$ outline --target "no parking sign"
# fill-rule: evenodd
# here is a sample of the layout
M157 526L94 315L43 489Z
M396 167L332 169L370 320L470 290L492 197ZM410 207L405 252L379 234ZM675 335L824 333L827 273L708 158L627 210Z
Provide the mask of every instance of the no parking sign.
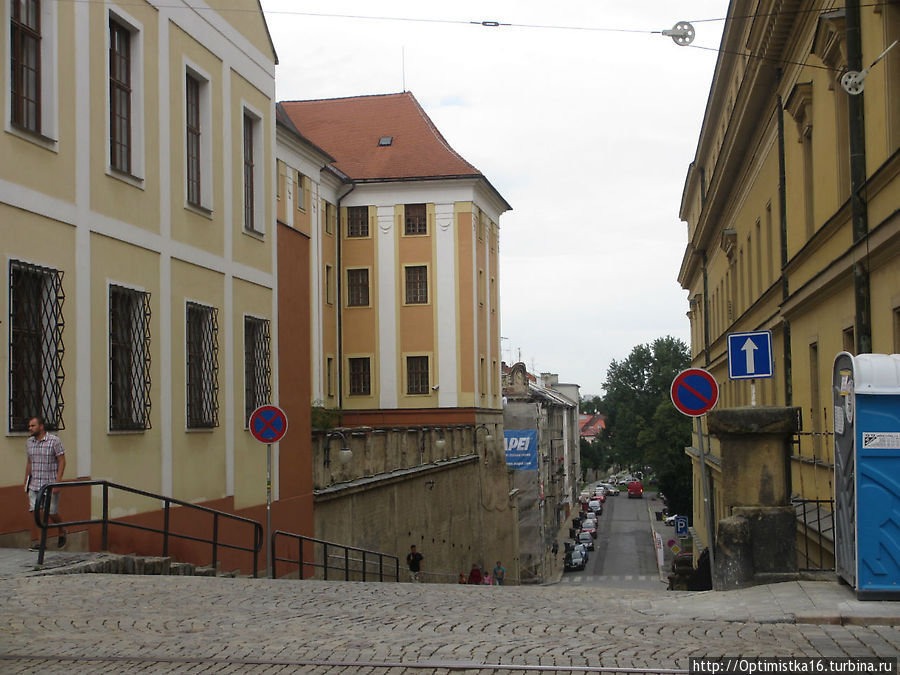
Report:
M698 368L692 368L683 371L676 376L672 383L670 393L673 403L678 410L684 414L693 417L702 416L714 407L718 398L718 386L714 377L708 371Z

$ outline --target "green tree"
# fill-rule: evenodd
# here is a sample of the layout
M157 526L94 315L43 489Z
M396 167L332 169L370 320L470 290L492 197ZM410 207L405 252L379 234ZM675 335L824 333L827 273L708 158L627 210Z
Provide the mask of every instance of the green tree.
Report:
M611 362L604 385L606 392L602 402L605 409L609 454L617 463L633 468L652 465L660 480L660 487L673 501L687 500L687 505L670 503L673 509L690 515L691 483L691 465L683 450L690 442L691 427L690 419L677 412L671 402L669 394L671 383L678 372L688 367L690 359L688 347L684 342L670 336L655 339L652 343L636 346L625 360Z
M594 396L590 398L582 398L580 404L580 414L604 414L603 403L603 399L599 396Z

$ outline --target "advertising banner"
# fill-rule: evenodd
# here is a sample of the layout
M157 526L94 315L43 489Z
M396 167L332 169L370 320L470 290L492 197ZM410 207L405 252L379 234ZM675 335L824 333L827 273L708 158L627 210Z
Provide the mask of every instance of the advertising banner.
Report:
M504 434L506 462L509 468L520 470L538 470L537 445L537 430L505 430Z

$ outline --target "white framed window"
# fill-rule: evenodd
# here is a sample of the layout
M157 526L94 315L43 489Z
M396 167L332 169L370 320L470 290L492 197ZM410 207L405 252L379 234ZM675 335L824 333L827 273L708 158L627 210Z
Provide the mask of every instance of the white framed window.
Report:
M151 386L150 322L151 318L150 293L143 290L110 283L108 289L109 345L108 359L109 399L109 431L142 431L150 428Z
M245 104L242 108L242 146L243 206L242 210L244 230L258 234L265 234L265 177L263 151L262 116Z
M144 134L143 25L118 8L111 7L108 12L107 49L107 103L109 113L107 119L107 165L111 174L120 178L124 176L142 180L145 176L145 141Z
M59 130L58 117L58 3L54 0L6 0L2 5L2 13L9 38L6 69L10 78L5 89L5 129L9 132L55 151L57 147Z
M186 61L184 69L184 128L185 206L212 212L213 199L212 162L211 77L194 64Z
M186 303L185 320L186 374L186 425L188 429L206 429L218 427L218 337L217 308L189 301Z
M244 377L245 424L249 426L249 418L257 408L271 402L270 320L245 314L244 321Z
M65 323L62 311L65 294L62 287L63 271L18 260L9 260L9 357L10 363L8 385L9 407L8 431L13 432L25 432L31 417L41 414L48 430L64 429L63 416L64 402L62 390L65 376L63 361L65 350L62 339Z

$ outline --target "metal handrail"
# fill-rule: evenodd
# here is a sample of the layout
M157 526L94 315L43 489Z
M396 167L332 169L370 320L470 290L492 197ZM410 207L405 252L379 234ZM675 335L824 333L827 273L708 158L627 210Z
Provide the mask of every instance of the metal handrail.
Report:
M393 562L393 575L388 572L394 581L399 581L399 557L388 554L334 543L288 532L277 530L272 533L270 540L270 578L276 579L276 563L281 562L294 564L299 566L299 578L303 580L303 571L305 567L322 568L324 580L328 580L328 569L344 571L344 580L350 581L350 551L360 553L362 557L352 559L361 562L361 570L351 570L362 573L362 581L366 581L368 564L367 555L373 555L377 557L378 570L378 581L385 581L385 571L384 567L385 559ZM276 542L279 536L299 542L298 558L284 558L276 556ZM323 545L323 563L315 563L315 557L310 561L304 560L304 542ZM343 566L332 566L328 564L329 558L329 547L335 548L342 552Z
M169 538L174 537L180 539L212 544L212 567L216 567L218 562L218 551L219 547L253 553L253 578L258 577L258 557L264 543L263 526L257 521L222 511L118 484L103 480L89 480L47 484L40 491L34 513L34 520L41 533L37 565L42 565L46 547L47 531L49 527L66 527L80 525L101 525L101 550L107 550L108 544L109 525L114 525L163 534L163 557L168 556ZM102 504L102 517L98 519L60 522L49 525L49 508L43 508L50 504L52 489L59 488L86 487L98 485L103 487ZM115 520L109 518L109 488L164 501L164 518L163 529ZM170 506L174 505L211 514L213 518L211 539L173 532L170 528ZM222 518L251 525L254 532L252 547L224 543L219 541L219 521Z

